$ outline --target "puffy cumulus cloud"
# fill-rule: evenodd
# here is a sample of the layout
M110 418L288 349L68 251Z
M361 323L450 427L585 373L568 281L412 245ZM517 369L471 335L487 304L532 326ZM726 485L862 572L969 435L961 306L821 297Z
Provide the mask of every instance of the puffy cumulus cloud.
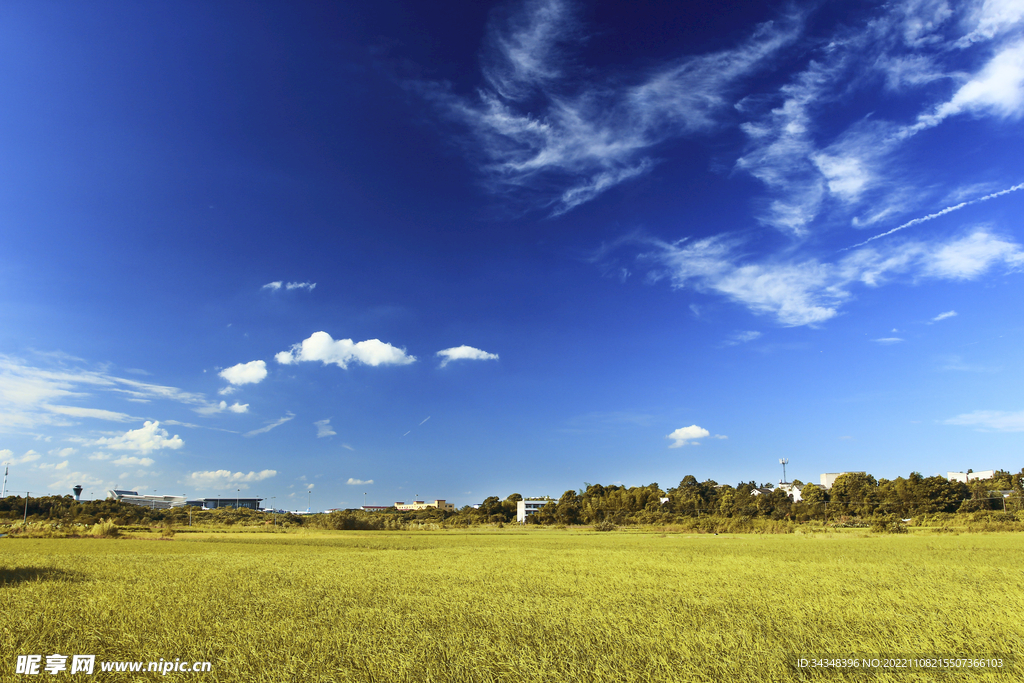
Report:
M944 421L945 424L967 426L973 426L983 430L989 430L1003 432L1024 432L1024 411L1013 412L980 410L970 413L962 414Z
M275 359L282 364L291 364L302 361L321 361L324 365L333 364L344 369L351 363L359 363L372 366L387 365L405 365L416 361L416 357L407 354L404 350L376 339L367 340L355 343L350 339L335 340L326 332L318 331L300 343L292 346L290 350L276 354Z
M68 457L77 453L77 449L70 447L59 449L54 449L49 451L49 454L58 457Z
M246 363L240 363L220 371L219 376L236 386L248 384L253 384L261 382L267 375L266 363L262 360L256 360Z
M170 437L167 430L160 428L158 421L146 421L143 427L135 430L131 430L120 436L101 438L93 441L92 445L105 447L114 450L130 450L145 455L155 450L168 449L180 449L184 444L183 440L177 435Z
M436 355L442 357L441 367L445 367L449 363L456 360L490 360L499 358L498 354L491 353L466 345L463 345L438 351Z
M205 415L210 415L222 412L226 410L235 413L248 413L249 404L241 404L237 402L230 405L223 400L218 403L212 403L203 407L195 409L198 413Z
M698 440L710 437L711 435L709 431L696 425L689 426L677 429L665 437L674 441L669 447L672 448L677 448L689 445L699 445Z
M332 428L330 424L330 418L318 421L314 423L317 428L317 438L323 438L336 435L336 433Z
M371 479L367 480L362 480L354 478L349 478L346 484L349 485L372 485L375 481Z
M0 451L0 464L7 464L11 465L24 464L37 461L41 458L40 454L33 450L27 450L23 456L16 457L10 449L4 449Z
M143 457L144 458L139 458L132 456L123 456L113 461L113 464L124 466L128 466L132 465L137 466L147 467L154 464L154 459Z
M113 488L114 482L106 482L90 473L76 472L68 472L65 470L60 470L60 474L61 478L54 481L49 484L50 490L66 491L71 489L76 485L81 485L84 489L91 490L83 495L83 500L87 500L87 496L103 495L102 490L105 488Z
M187 483L198 489L224 489L233 487L247 489L249 483L258 482L276 476L278 471L267 469L259 472L251 471L249 473L237 472L222 469L213 471L199 471L193 472L188 476Z
M37 466L39 470L53 470L58 471L67 469L69 461L65 460L61 462L56 464L52 463L42 463Z

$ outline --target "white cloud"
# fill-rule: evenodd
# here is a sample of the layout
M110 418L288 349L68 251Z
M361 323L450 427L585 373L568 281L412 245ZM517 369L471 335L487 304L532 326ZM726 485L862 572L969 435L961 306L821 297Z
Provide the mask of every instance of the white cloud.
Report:
M53 470L58 471L67 469L69 461L65 460L65 461L56 464L48 463L44 463L37 466L39 470Z
M355 450L351 445L347 444L342 444L342 447L348 450L353 451Z
M904 339L896 337L888 337L886 338L880 338L874 339L871 341L881 344L886 345L890 345L900 343L905 341Z
M206 405L206 400L201 394L189 393L173 387L162 386L114 376L103 372L73 368L44 369L31 366L11 357L0 355L0 429L23 429L46 425L67 426L73 424L67 418L90 418L117 421L129 421L138 419L120 412L97 408L63 405L70 398L78 402L93 398L92 392L96 390L124 395L130 400L148 401L156 399L169 400L189 405Z
M674 440L674 443L669 446L669 448L677 448L689 445L699 445L698 440L709 437L711 432L695 424L690 426L677 429L673 432L665 437Z
M866 247L853 251L831 263L812 258L767 259L757 262L745 262L739 239L721 236L670 243L651 238L631 239L652 249L637 256L639 262L650 265L652 279L667 278L675 288L691 288L724 296L759 314L770 315L786 326L817 325L837 315L840 306L851 298L854 285L878 287L896 275L953 280L971 280L1000 265L1011 271L1024 267L1024 251L1019 244L993 234L985 228L976 228L967 234L941 242L905 242L878 248Z
M283 288L288 291L298 289L306 289L307 291L311 291L316 287L316 283L306 282L291 282L285 283L282 281L273 281L262 286L262 289L268 289L272 291L277 291Z
M72 417L83 417L122 422L135 421L139 419L123 413L101 409L86 408L82 407L42 404L42 408L51 412Z
M14 465L27 463L36 461L40 459L41 455L33 450L29 450L23 455L19 457L14 457L12 451L8 449L0 450L0 460L5 464Z
M1004 264L1013 270L1024 265L1024 253L1019 244L1000 239L983 230L978 230L971 234L933 249L924 259L924 274L934 277L949 279L973 279L996 264Z
M290 364L302 361L321 361L324 365L333 364L344 369L351 363L356 362L372 366L387 365L405 365L413 362L417 359L403 350L377 339L368 340L355 343L350 339L335 340L326 332L320 331L314 333L299 344L294 344L290 350L278 353L275 358L280 364Z
M967 113L978 115L987 113L1004 118L1019 118L1024 111L1024 40L1000 50L984 68L961 87L950 100L936 107L932 113L919 115L917 123L905 130L902 136L908 136L937 125L949 117Z
M362 480L353 478L349 478L346 484L349 485L371 485L375 482L372 479L368 480Z
M240 363L220 371L219 376L236 386L241 385L258 383L262 381L267 375L266 363L262 360L256 360L246 363Z
M532 201L562 214L627 180L642 175L654 167L653 149L662 142L717 128L728 111L736 85L761 69L779 50L797 37L796 21L789 18L760 25L748 39L732 49L680 58L626 78L596 79L594 70L573 67L573 60L565 56L567 45L580 42L584 37L568 3L557 0L535 0L504 24L492 24L484 54L485 86L478 90L476 98L455 96L448 88L420 83L415 86L473 132L480 146L481 168L498 192L524 192Z
M978 410L971 413L962 414L944 421L944 424L969 426L973 426L987 430L1006 432L1024 432L1024 411L1015 412Z
M94 494L98 494L102 496L102 489L113 487L113 483L106 483L101 479L89 473L75 472L65 473L62 469L63 477L49 484L50 490L70 490L76 485L81 485L86 489L95 489Z
M930 322L936 322L950 318L958 315L955 310L951 310L940 314L934 317Z
M204 471L191 472L186 483L198 489L224 489L233 488L248 489L248 483L258 482L276 476L278 471L267 469L259 472L251 471L249 473L235 472L228 470Z
M93 460L102 461L109 460L113 457L111 454L102 452L96 452L88 456L88 459Z
M128 450L135 451L141 454L147 454L155 450L166 449L180 449L184 444L183 440L177 435L170 437L167 431L159 427L159 421L146 421L143 427L135 430L130 430L120 436L96 439L91 445L103 446L113 450Z
M49 451L49 454L58 457L67 457L73 455L77 453L77 449L70 447L60 449L56 449Z
M762 333L758 331L739 331L732 334L724 343L728 346L733 346L753 341L761 337Z
M153 459L144 457L143 458L139 458L132 456L123 456L113 461L113 464L124 466L135 465L145 467L151 466L155 462Z
M317 428L317 437L320 438L328 437L336 435L336 433L332 428L330 424L330 418L314 422Z
M439 351L436 355L443 358L440 367L444 367L449 363L455 360L478 360L499 359L498 354L489 353L479 349L465 345L450 348Z
M244 434L244 436L249 437L268 432L277 427L291 420L296 416L289 411L285 416L263 427L251 431Z
M215 404L212 403L204 407L195 409L199 414L208 415L216 414L226 410L235 413L248 413L249 404L241 404L237 402L230 405L223 400Z

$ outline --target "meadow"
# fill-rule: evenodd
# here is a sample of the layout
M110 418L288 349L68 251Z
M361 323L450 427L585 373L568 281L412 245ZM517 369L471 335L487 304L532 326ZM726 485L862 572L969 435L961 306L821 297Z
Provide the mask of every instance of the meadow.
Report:
M212 672L58 674L46 680L325 681L382 682L785 681L1007 681L1024 679L1024 619L1024 545L1015 534L902 534L845 533L754 535L613 532L531 527L410 532L178 532L171 541L146 533L134 538L0 539L0 681L33 680L14 671L17 654L94 654L101 660L184 660L212 662ZM1005 669L825 671L796 668L798 655L841 657L1000 656Z

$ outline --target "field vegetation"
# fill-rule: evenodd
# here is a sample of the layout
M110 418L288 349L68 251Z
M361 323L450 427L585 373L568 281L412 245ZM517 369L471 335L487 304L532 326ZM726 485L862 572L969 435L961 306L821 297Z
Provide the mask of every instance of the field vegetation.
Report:
M13 673L15 654L95 654L98 660L184 660L213 662L212 673L169 673L169 677L209 681L501 682L890 680L895 681L1006 681L1022 679L1012 655L1024 650L1024 548L1015 534L878 534L864 528L821 527L809 533L778 535L719 535L664 531L557 529L538 526L408 531L324 531L293 527L286 532L178 529L172 540L143 526L120 530L120 538L101 538L109 527L79 538L0 538L0 647L7 658L0 666L0 681L27 680ZM1001 671L947 671L813 672L793 666L800 654L826 656L1002 656L1008 665ZM96 673L87 680L154 680L159 674Z

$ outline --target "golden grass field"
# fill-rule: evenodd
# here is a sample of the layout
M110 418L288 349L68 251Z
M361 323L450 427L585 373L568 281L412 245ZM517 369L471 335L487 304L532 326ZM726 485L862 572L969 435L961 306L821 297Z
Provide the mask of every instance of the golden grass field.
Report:
M696 535L527 528L416 532L178 533L171 541L150 537L114 539L0 539L0 681L103 680L444 682L741 681L1015 681L1024 680L1024 635L1024 539L1014 534L926 534ZM95 654L98 660L187 660L212 662L209 673L15 674L17 654ZM945 656L1004 658L1004 670L884 670L847 672L798 670L794 665L797 654L870 657Z

